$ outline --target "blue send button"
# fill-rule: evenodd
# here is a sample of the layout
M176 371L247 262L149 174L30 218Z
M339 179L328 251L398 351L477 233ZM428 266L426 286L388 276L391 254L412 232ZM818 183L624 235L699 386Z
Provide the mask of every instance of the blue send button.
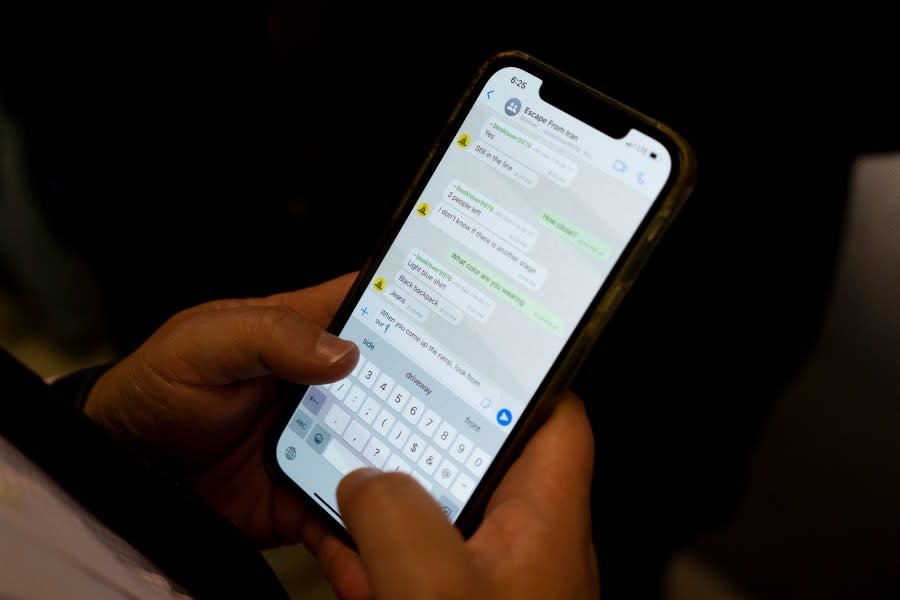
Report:
M507 426L511 423L512 419L512 415L510 409L503 408L498 411L497 416L497 421L499 425L503 426Z

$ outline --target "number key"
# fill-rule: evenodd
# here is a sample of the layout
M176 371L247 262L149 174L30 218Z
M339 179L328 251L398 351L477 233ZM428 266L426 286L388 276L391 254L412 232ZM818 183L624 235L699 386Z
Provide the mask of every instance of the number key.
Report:
M418 428L424 433L426 437L431 437L441 422L443 420L431 409L427 409L422 419L419 423Z
M388 403L394 410L398 412L403 408L410 396L410 393L400 385L397 385L394 389L389 398Z
M452 443L457 431L453 426L446 422L437 429L437 431L433 437L433 439L438 446L443 449L446 450L450 445Z
M366 365L360 372L358 377L365 387L371 388L380 374L380 369L370 361Z
M424 407L424 403L416 397L413 397L403 412L404 417L411 423L414 425L418 422L422 415Z
M452 457L463 464L473 449L473 443L468 438L461 434L454 441L450 451Z
M466 464L467 468L478 476L484 475L490 461L490 458L488 454L480 448L476 448L472 453Z
M394 379L385 373L382 373L375 384L372 392L381 399L385 400L393 387L394 383Z

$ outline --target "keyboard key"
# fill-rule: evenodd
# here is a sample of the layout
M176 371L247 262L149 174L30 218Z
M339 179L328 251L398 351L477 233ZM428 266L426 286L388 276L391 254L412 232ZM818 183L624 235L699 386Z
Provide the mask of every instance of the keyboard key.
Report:
M444 422L437 430L433 438L436 444L442 449L446 450L450 445L456 435L457 431L453 426L446 422Z
M396 419L394 415L390 413L387 409L383 409L376 418L373 426L376 432L378 432L382 437L387 437Z
M404 449L404 454L414 462L418 460L425 448L425 441L414 433L409 439Z
M424 433L426 437L431 437L434 433L442 420L432 409L427 409L422 420L418 423L418 428Z
M394 453L389 457L383 470L390 472L399 472L408 474L412 472L412 468L404 461L400 458L399 454Z
M290 427L302 440L306 436L313 423L313 419L308 414L302 410L297 410L295 414L294 414L290 423Z
M489 455L480 448L475 448L466 464L466 467L475 474L480 477L484 474L491 460Z
M450 449L450 455L455 459L463 464L473 449L473 443L466 437L462 434L460 434L453 443Z
M467 502L473 491L475 486L475 481L473 480L464 473L460 473L450 490L451 494L455 497L462 503Z
M350 420L350 415L340 408L337 404L333 404L329 410L324 422L339 435L342 433L347 426Z
M427 474L429 475L433 474L442 458L435 448L429 446L424 452L418 462L418 466Z
M316 388L312 387L308 389L308 390L302 402L303 406L307 408L313 415L318 415L319 412L324 405L326 400L323 392Z
M394 410L398 412L402 410L410 396L410 393L400 385L397 385L391 393L388 403Z
M388 437L388 441L395 447L398 449L402 448L411 431L410 427L401 421L398 421Z
M420 399L413 397L403 412L404 417L411 423L414 425L421 419L424 409L424 404Z
M376 399L368 396L359 413L361 419L368 424L372 424L379 411L380 406Z
M459 471L459 469L455 463L448 458L446 458L437 470L434 478L439 484L445 488L448 488Z
M392 389L395 381L386 373L382 373L379 377L373 388L373 393L382 400L385 400Z
M322 454L338 471L344 475L354 470L364 467L365 465L359 458L344 446L337 439L333 439L326 447Z
M363 452L363 456L372 463L375 467L380 468L383 466L390 453L390 451L384 443L373 435L370 439Z
M363 388L358 385L353 385L350 391L344 400L344 404L354 413L359 410L366 396Z
M331 392L338 400L342 400L350 389L351 385L349 378L346 378L341 380L334 383L331 388Z
M380 374L380 369L370 361L361 369L358 378L366 388L371 388Z
M433 484L427 478L416 471L412 470L410 473L413 478L417 480L426 490L430 492L433 488Z
M320 424L314 426L310 434L306 440L309 446L317 452L321 454L331 439L331 434Z
M370 436L369 430L363 425L354 419L345 432L343 437L357 452L361 452L365 444L368 440Z
M458 507L446 495L442 495L437 501L442 511L451 522L454 522L459 511Z

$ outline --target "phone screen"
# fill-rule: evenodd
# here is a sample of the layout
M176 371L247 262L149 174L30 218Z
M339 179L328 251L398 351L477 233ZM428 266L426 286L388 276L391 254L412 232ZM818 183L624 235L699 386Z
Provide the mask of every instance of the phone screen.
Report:
M439 150L437 165L417 194L394 239L339 334L359 345L362 358L348 377L333 384L309 387L277 442L277 461L286 475L342 524L334 492L344 474L363 466L410 473L436 498L449 520L456 520L670 177L673 159L663 143L634 128L617 138L591 126L541 98L542 79L520 67L499 68L479 89L448 144Z

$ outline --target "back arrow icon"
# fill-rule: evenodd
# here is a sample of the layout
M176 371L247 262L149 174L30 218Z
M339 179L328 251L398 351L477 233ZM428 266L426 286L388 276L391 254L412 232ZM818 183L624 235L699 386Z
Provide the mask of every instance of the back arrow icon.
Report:
M487 91L487 95L488 99L491 99L491 96L494 92L493 88L492 90Z

